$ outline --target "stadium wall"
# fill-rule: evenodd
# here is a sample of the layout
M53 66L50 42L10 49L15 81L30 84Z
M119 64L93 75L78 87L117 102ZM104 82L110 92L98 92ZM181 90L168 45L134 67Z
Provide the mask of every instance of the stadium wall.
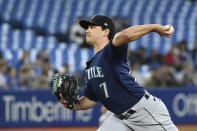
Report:
M86 127L93 126L98 126L98 119L100 115L100 109L101 105L100 103L93 109L85 111L73 111L67 110L57 101L55 97L53 97L51 91L40 91L0 91L0 128L21 127L65 127L82 126ZM163 89L159 89L149 90L150 93L154 95L161 98L165 102L175 124L197 124L197 89Z

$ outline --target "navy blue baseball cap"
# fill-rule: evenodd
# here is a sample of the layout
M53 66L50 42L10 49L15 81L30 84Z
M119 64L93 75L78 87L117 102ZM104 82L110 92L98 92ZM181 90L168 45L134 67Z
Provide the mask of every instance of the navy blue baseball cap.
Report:
M116 32L115 26L113 22L109 17L102 15L96 15L92 17L88 20L81 20L79 23L82 28L87 29L88 29L88 26L92 25L96 26L100 26L106 28L108 28L110 30L110 34L109 35L111 39L115 34Z

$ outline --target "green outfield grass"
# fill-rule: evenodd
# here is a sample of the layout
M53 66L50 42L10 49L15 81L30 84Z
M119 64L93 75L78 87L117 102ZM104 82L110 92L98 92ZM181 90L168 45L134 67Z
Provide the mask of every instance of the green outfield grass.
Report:
M197 131L197 129L182 129L179 131Z

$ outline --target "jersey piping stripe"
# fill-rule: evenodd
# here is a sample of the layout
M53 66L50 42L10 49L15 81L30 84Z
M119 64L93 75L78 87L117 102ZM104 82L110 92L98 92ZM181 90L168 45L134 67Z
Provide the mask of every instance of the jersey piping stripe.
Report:
M167 131L160 122L156 120L152 114L146 109L144 108L151 116L157 123L159 123L160 126L166 131Z

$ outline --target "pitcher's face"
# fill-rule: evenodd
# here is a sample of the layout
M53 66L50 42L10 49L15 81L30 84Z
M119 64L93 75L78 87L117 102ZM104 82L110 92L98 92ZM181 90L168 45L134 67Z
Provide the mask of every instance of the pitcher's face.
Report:
M101 26L94 26L90 25L92 26L88 26L87 30L85 31L86 35L86 42L92 45L94 43L96 43L94 42L102 38L103 36L104 31L103 31Z

